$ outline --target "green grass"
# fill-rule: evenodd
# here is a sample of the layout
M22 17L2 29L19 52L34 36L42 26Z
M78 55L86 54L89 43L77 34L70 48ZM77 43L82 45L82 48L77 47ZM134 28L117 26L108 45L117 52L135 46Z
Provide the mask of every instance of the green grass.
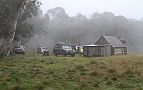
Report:
M81 57L78 56L74 57L61 57L63 56L55 57L53 56L45 57L37 55L30 55L22 56L24 55L20 55L18 56L14 56L2 58L0 58L0 90L143 90L143 55L133 55L125 56L103 57L97 57L93 58Z

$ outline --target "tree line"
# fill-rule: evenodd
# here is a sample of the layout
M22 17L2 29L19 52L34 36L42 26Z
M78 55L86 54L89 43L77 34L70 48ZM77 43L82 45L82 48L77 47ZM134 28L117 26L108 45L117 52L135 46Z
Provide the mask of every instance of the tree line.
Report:
M46 14L42 16L42 11L40 11L39 16L39 18L35 18L34 21L38 21L35 23L35 31L39 31L35 34L33 38L31 38L27 45L35 48L41 45L44 45L50 48L52 48L55 43L58 42L64 42L69 44L78 45L90 44L94 44L101 35L108 35L115 36L121 39L126 40L128 48L128 51L132 53L138 52L142 52L143 50L142 46L143 42L141 39L143 37L142 32L143 34L142 28L143 30L143 24L142 20L130 19L127 18L121 15L117 16L115 15L111 12L106 12L100 13L96 12L91 15L90 17L86 17L85 15L80 14L80 13L73 17L69 16L66 12L64 8L60 7L58 7L48 10Z

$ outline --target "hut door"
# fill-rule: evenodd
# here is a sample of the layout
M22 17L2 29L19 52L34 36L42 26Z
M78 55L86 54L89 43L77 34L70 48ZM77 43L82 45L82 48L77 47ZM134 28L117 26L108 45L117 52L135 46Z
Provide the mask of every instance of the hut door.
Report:
M105 56L111 56L112 55L111 52L111 46L110 45L106 45L105 48Z

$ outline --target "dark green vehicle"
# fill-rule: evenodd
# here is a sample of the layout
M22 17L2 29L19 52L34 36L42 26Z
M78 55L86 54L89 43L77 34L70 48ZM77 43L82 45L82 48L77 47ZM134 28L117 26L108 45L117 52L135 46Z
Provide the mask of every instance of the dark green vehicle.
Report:
M54 46L53 53L55 56L61 55L64 56L71 55L73 58L75 55L75 50L73 50L71 46L65 44L60 42L61 43L58 43Z

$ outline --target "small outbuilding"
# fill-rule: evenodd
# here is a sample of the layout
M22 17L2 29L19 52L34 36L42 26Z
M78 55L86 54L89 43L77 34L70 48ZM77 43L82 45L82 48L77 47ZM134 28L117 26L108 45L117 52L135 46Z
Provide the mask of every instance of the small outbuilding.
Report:
M89 45L84 45L83 48L83 55L86 56L106 56L121 55L126 55L127 53L127 47L125 45L125 40L121 40L114 36L104 36L104 35L100 37L95 44Z
M98 56L104 56L104 46L92 44L90 45L84 45L83 48L83 56L89 56L87 57Z

